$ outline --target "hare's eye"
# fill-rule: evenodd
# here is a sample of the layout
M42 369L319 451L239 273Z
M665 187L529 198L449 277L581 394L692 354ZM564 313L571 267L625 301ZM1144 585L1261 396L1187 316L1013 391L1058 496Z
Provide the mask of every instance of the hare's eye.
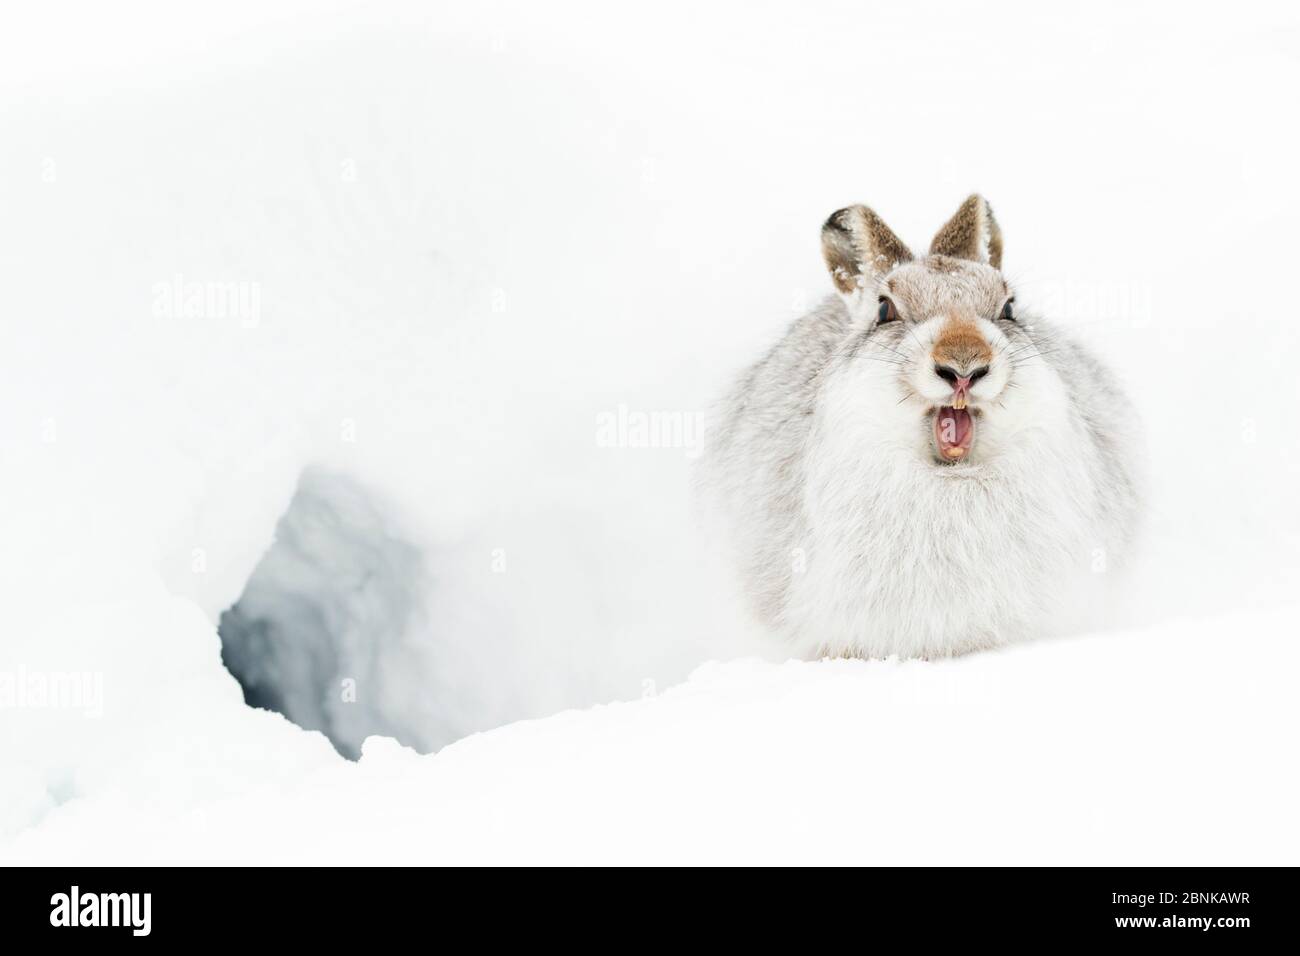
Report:
M1013 299L1009 299L1004 305L1000 314L1001 319L1010 321L1014 321Z
M898 317L895 307L891 300L881 297L878 312L878 322L885 322L897 319Z

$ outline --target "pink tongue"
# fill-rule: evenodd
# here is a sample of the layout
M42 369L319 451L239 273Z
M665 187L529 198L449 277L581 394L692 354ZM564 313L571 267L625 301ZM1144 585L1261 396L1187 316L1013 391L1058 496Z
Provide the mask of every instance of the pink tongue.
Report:
M968 410L944 406L939 411L937 421L937 433L940 446L945 452L952 448L964 448L969 444L972 428L972 420Z

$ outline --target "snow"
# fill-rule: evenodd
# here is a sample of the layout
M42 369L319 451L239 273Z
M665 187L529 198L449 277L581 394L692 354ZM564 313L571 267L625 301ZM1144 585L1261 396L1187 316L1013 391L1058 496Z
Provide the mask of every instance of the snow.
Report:
M1295 863L1296 599L1300 578L1300 502L1293 493L1296 326L1290 312L1297 138L1288 120L1300 71L1300 16L1284 4L1240 4L1228 15L1146 3L1049 12L1036 6L662 5L651 8L309 4L235 3L203 23L161 4L8 13L1 35L0 262L6 320L0 370L5 495L0 497L1 675L101 679L99 707L0 698L0 862L466 862ZM996 208L1019 304L1052 312L1111 361L1147 419L1152 489L1145 552L1112 630L944 662L785 662L734 607L693 513L688 481L698 423L728 380L828 288L816 228L833 208L864 200L909 241L920 245L973 188ZM306 697L296 716L361 753L250 706L223 662L217 622L249 588L259 611L321 640L302 655L246 657ZM683 422L642 443L628 429L636 414ZM353 679L356 703L318 693ZM392 574L366 578L368 547Z
M1292 814L1297 794L1294 768L1265 728L1294 720L1290 678L1299 659L1293 642L1279 651L1267 636L1286 626L1280 615L1260 614L1025 647L940 664L842 661L774 664L751 660L704 666L685 683L655 696L519 723L467 738L425 758L378 736L368 741L360 764L324 761L286 784L215 797L187 814L159 816L130 790L69 806L56 819L18 839L11 852L17 862L242 862L256 840L255 858L269 862L642 863L874 862L900 864L1025 863L1192 864L1287 861L1300 849L1294 829L1277 826ZM1232 654L1221 653L1228 630L1239 643Z

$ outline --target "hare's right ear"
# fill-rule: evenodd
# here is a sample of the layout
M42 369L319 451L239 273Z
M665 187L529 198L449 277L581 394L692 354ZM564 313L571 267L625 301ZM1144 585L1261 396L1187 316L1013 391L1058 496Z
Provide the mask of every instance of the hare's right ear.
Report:
M930 253L944 255L988 264L1000 270L1003 247L1002 234L988 202L978 194L973 194L966 199L953 216L937 233L931 244Z
M872 210L861 204L835 211L822 227L822 250L835 287L852 309L862 304L863 299L869 297L872 285L898 265L913 260L911 252Z

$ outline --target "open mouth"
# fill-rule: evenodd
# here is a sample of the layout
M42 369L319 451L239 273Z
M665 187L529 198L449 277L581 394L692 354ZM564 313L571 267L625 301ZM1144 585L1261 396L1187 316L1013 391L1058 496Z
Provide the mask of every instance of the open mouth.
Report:
M934 432L940 458L949 462L957 462L966 458L969 453L975 431L974 420L971 412L963 403L963 407L940 406L934 415Z

